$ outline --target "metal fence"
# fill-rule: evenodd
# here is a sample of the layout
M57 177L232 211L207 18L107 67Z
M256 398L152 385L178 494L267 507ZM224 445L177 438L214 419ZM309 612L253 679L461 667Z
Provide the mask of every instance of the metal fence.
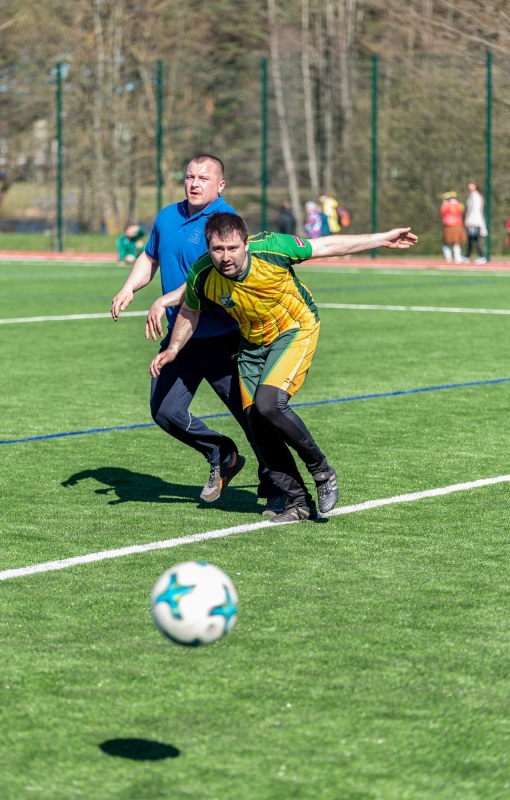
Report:
M150 226L159 207L182 197L182 179L186 163L197 152L212 152L225 160L228 186L226 196L247 219L253 232L265 221L274 228L278 207L289 195L269 61L247 60L226 62L222 75L208 76L206 64L199 74L179 70L174 63L132 64L19 64L3 68L0 79L3 112L0 121L0 187L2 191L0 230L48 230L48 247L64 248L66 232L116 232L131 218ZM507 164L510 141L509 61L481 53L478 57L360 58L350 65L348 110L340 97L342 76L326 68L312 72L313 145L322 189L329 189L352 214L351 232L388 228L397 224L411 224L421 235L421 252L441 253L441 226L438 212L441 192L456 190L461 200L467 196L466 183L474 179L486 198L486 210L491 233L489 248L494 256L503 253L506 221L510 205L510 176ZM309 148L306 141L302 62L299 57L281 57L285 109L302 204L312 197Z

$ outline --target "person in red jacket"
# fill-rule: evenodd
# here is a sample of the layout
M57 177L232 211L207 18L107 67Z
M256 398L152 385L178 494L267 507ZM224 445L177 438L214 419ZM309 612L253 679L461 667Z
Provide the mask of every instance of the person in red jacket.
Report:
M508 218L505 226L506 232L505 246L510 249L510 215Z
M457 263L463 263L462 251L461 246L466 240L466 234L463 222L463 218L464 206L459 201L455 192L448 192L442 195L443 200L440 211L442 217L443 227L443 252L446 262L452 262L452 248L453 250L453 260Z

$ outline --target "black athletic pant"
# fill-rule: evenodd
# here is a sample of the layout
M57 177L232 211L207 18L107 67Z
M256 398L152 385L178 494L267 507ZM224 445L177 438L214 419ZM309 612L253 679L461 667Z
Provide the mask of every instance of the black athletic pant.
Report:
M246 414L257 448L262 459L283 491L289 496L289 504L309 504L311 497L300 474L289 446L293 448L304 462L312 477L325 471L327 467L327 459L316 444L304 423L288 404L290 396L282 390L268 385L260 385L257 389L254 400L254 404L246 409Z
M173 362L164 365L158 378L152 379L151 388L151 413L156 424L169 434L202 454L212 466L218 466L234 452L238 452L238 448L232 439L210 428L188 410L202 380L206 380L224 403L243 429L252 447L252 436L242 409L237 366L237 355L240 337L237 331L225 335L203 338L191 339ZM280 491L272 480L268 470L259 460L259 498L279 495ZM161 342L161 351L168 347L169 339L169 335Z
M475 246L477 252L479 257L483 259L484 255L480 239L480 227L468 227L467 230L468 239L467 244L467 257L470 258L473 245Z

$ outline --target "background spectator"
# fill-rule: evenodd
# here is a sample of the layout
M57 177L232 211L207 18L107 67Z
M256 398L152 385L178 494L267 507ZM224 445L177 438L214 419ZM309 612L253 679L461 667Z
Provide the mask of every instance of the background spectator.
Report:
M306 218L304 227L304 231L307 238L314 239L324 235L323 230L323 215L318 204L313 201L309 201L305 204Z
M283 234L294 235L296 234L296 220L292 212L290 203L287 201L283 202L278 215L278 222L279 232Z
M145 229L137 224L129 224L126 227L123 234L120 235L117 240L117 246L119 262L127 264L134 264L136 259L145 248L143 237L145 234Z
M305 236L309 239L316 239L320 236L323 236L322 229L322 213L319 206L313 200L309 200L308 203L305 203L306 219L304 228Z
M464 211L464 205L458 201L456 192L447 192L442 195L443 202L440 211L442 217L443 227L443 252L446 262L452 262L452 247L453 249L453 256L455 263L463 263L461 244L466 241L466 235L462 215Z
M473 182L469 182L467 186L470 193L467 202L466 212L464 222L468 239L467 248L467 259L470 260L471 253L473 244L479 256L474 263L481 264L486 263L480 237L486 237L488 233L484 216L484 200L478 189L477 185Z
M323 212L327 218L328 227L329 229L327 233L323 233L322 235L333 234L339 233L341 229L340 223L339 222L337 210L339 207L338 201L334 198L326 194L322 194L319 198Z

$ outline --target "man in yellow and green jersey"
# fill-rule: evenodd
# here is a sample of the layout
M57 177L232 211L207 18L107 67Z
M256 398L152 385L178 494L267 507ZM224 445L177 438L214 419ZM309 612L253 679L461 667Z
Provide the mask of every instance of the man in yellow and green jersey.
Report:
M302 385L316 349L320 325L317 308L309 291L295 275L293 266L308 258L346 254L376 247L405 248L413 246L418 239L407 228L395 229L387 233L352 236L328 236L309 241L283 234L263 233L249 238L245 221L235 214L218 212L210 216L204 229L209 251L192 266L187 278L185 301L181 307L168 348L153 359L150 370L153 377L157 377L163 365L174 360L196 328L201 310L222 306L239 324L241 335L238 364L243 404L259 455L287 497L286 510L271 519L276 523L306 520L317 516L316 506L301 476L289 447L293 448L304 462L316 485L320 512L330 512L338 500L337 476L301 419L287 403Z

